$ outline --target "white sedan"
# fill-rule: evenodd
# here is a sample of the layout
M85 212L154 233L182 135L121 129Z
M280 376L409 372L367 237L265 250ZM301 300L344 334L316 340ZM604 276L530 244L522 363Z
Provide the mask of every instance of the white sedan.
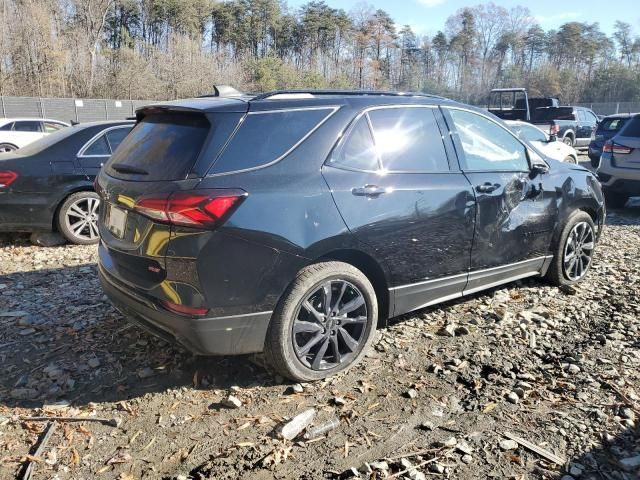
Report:
M574 148L557 139L555 135L550 137L549 135L534 125L525 122L515 121L506 121L510 128L521 138L530 142L535 147L539 149L542 153L555 160L578 164L578 154Z
M32 118L14 118L12 119L0 119L0 152L6 152L13 151L25 146L34 141L39 139L48 134L69 126L69 124L57 120Z

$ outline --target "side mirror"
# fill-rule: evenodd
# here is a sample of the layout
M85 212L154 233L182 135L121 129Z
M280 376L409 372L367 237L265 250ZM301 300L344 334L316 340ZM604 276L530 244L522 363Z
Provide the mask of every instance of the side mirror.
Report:
M558 138L556 134L550 134L549 136L548 143L552 143L558 141Z
M531 168L531 170L532 174L536 175L541 174L545 174L549 172L549 166L545 163L534 163Z

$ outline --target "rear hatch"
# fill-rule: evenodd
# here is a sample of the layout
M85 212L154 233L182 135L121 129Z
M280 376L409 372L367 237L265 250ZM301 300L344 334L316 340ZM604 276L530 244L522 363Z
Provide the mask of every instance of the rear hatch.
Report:
M605 142L617 134L625 124L628 118L622 117L615 117L613 118L606 118L601 121L597 128L593 142L593 145L601 149Z
M640 169L640 116L636 116L628 120L626 125L622 128L618 134L608 141L604 151L611 150L612 156L612 163L614 167L629 169Z
M171 253L171 241L176 235L171 225L205 221L214 214L198 208L208 201L201 192L196 195L194 191L240 121L246 110L246 103L237 101L237 107L218 112L201 110L173 105L146 108L138 112L138 122L113 155L98 177L96 187L103 201L100 213L100 227L101 243L99 249L101 267L112 279L136 288L155 298L179 303L176 299L195 296L199 297L199 292L177 292L181 288L168 273L166 253ZM192 298L191 304L200 304L201 298ZM220 192L203 192L206 196L216 195ZM185 289L192 290L192 286L186 284ZM180 272L180 277L184 278L186 272Z

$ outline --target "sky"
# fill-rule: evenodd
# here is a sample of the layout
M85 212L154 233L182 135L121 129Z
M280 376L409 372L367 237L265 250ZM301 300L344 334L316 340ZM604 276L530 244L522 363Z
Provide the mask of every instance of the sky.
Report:
M544 30L556 28L566 22L575 21L592 23L597 22L605 33L612 34L615 21L621 19L631 24L636 32L640 32L640 11L637 0L616 0L608 4L599 0L586 0L563 2L556 0L536 0L532 2L524 0L494 0L495 4L508 8L519 5L527 6ZM484 3L480 0L368 0L366 3L386 11L395 19L397 24L402 25L409 24L418 35L432 35L444 27L447 18L461 8ZM349 11L363 0L324 0L327 4L334 8L340 8ZM307 2L307 0L288 0L289 7L297 7Z

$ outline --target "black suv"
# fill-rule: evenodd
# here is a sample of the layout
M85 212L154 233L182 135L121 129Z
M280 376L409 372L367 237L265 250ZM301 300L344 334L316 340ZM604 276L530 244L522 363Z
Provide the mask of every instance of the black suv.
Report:
M146 107L137 112L137 124L100 173L96 187L103 201L100 214L99 273L104 288L121 313L160 336L177 341L199 355L263 352L274 368L286 377L306 381L323 378L351 366L361 358L381 320L526 277L545 276L555 284L573 284L586 276L605 215L601 187L593 174L578 166L548 160L489 113L439 97L378 92L286 91L251 97L193 99Z

